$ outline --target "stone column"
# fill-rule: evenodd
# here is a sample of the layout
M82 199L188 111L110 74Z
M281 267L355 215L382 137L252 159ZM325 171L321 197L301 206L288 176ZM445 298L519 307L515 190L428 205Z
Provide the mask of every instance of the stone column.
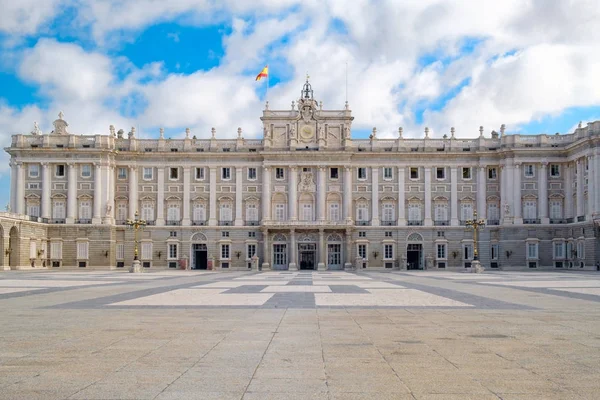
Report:
M17 162L17 174L16 185L17 189L16 200L16 210L13 210L20 214L26 214L25 205L25 168L22 162Z
M243 226L244 224L242 208L243 196L243 167L237 165L236 170L236 180L235 184L236 188L235 201L235 215L234 226Z
M595 155L588 155L588 166L589 164L588 173L588 209L586 215L586 220L592 220L592 217L595 213L595 197L597 196L595 184L595 174L597 173L594 168L595 166Z
M289 221L297 221L297 212L298 208L297 193L297 179L298 171L296 166L291 166L289 170L289 175L288 192L289 196L288 201L288 205Z
M486 189L485 166L478 166L477 185L477 215L479 219L487 220L486 197Z
M217 203L216 199L217 191L217 171L216 167L212 166L209 169L209 217L208 226L217 226Z
M352 229L346 229L345 236L346 243L345 256L345 260L344 269L347 270L352 270L353 268L352 257Z
M583 175L584 175L582 158L579 158L576 163L576 175L577 173L576 179L577 185L576 190L576 214L575 219L576 217L575 223L579 217L584 215L584 183Z
M290 247L291 247L289 252L290 256L289 270L294 270L294 271L298 270L297 263L297 249L296 240L295 229L291 229L290 232Z
M10 200L10 208L11 212L17 212L17 200L16 202L17 194L17 179L18 181L17 172L17 162L11 158L10 165L11 169L11 173Z
M512 208L514 217L513 224L523 224L522 213L522 204L521 181L521 174L520 163L515 163L514 167L513 176L513 206Z
M317 208L318 212L318 221L325 221L326 217L326 212L325 208L326 200L327 187L326 176L326 166L318 166L318 184L317 188L318 204Z
M457 186L458 182L457 167L454 166L450 168L451 191L450 208L450 214L451 218L450 223L451 226L459 226L458 211L458 201Z
M424 226L433 226L431 214L432 205L431 194L431 167L424 167L424 182L425 190L424 203L425 201L424 208Z
M566 163L564 166L564 179L565 193L564 218L574 218L573 211L573 188L572 184L573 180L573 171L570 163Z
M52 214L51 209L51 184L52 186L51 175L49 165L46 161L42 165L42 218L50 219Z
M598 154L598 148L595 152L594 163L593 167L594 169L594 188L596 193L595 198L595 203L594 210L595 214L600 214L600 193L597 192L600 190L600 154Z
M344 218L347 223L351 223L353 219L352 200L352 166L344 166L344 200L343 198L344 205Z
M548 183L547 162L542 162L539 169L538 182L539 189L538 193L539 203L539 207L538 214L542 224L547 224L550 222L548 216Z
M77 166L73 163L68 163L68 183L67 206L67 214L66 223L74 223L77 213L76 214L77 200L77 172L76 170Z
M93 215L92 224L102 224L102 218L101 214L102 208L101 206L102 202L102 168L99 162L95 163L94 182L94 190L93 211Z
M263 167L262 192L262 219L263 223L271 220L271 168L267 166Z
M270 264L269 262L270 258L270 254L269 237L268 229L264 229L262 230L263 238L263 258L262 269L265 270L269 270L270 268Z
M500 199L499 210L500 224L504 224L505 213L504 206L506 202L506 187L505 180L506 170L504 165L500 165L498 171L499 175L500 187Z
M317 268L319 270L325 270L326 268L326 245L324 235L324 230L320 228L319 233L319 262Z
M405 177L406 167L402 166L403 167L398 167L398 202L397 206L398 210L398 226L406 226L406 217L405 194Z
M139 207L138 202L138 179L137 172L138 170L136 166L130 166L129 173L129 219L135 219L135 214Z
M183 211L182 226L191 226L190 211L190 175L191 171L189 166L184 166L183 169L183 205L182 209Z
M115 172L115 168L114 164L107 167L107 176L108 194L107 205L110 206L110 212L108 213L109 223L113 223L116 210L115 209L115 189L116 191L115 183L116 179Z
M165 207L165 202L164 198L165 190L165 167L161 165L157 167L157 201L156 208L157 206L156 219L156 226L165 226L165 219L164 215Z
M371 168L372 172L372 183L371 188L372 198L371 202L372 210L371 226L380 226L379 211L379 167L375 166Z

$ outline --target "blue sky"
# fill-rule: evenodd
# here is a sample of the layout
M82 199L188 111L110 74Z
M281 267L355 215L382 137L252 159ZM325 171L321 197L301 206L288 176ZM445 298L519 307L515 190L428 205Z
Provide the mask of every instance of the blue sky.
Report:
M600 36L594 24L600 15L593 1L579 0L571 2L474 1L457 2L434 0L403 2L391 0L358 0L352 3L339 0L274 0L236 1L180 0L172 3L149 0L20 0L0 0L0 138L3 147L9 145L11 134L30 132L35 120L46 133L59 111L63 111L73 134L107 134L110 123L125 131L136 125L142 137L156 137L161 126L170 137L181 136L188 126L197 137L207 137L214 126L218 137L233 137L240 126L247 138L261 135L260 116L266 99L266 84L253 79L266 63L270 68L270 88L268 98L271 108L289 108L292 100L296 100L307 72L310 76L316 98L327 108L342 108L346 97L355 116L352 135L365 138L375 126L380 136L393 136L402 125L406 136L422 137L426 125L434 136L441 136L455 126L458 136L475 137L481 124L487 134L505 123L509 134L568 133L576 124L600 118L600 58L596 47ZM8 156L0 155L0 187L9 187ZM7 204L8 192L0 193L0 204ZM347 69L348 92L344 89Z

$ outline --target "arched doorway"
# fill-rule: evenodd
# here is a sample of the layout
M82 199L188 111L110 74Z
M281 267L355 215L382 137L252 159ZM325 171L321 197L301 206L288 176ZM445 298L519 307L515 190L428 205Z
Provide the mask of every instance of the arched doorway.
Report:
M0 270L4 269L6 256L5 252L4 233L3 227L0 224L0 250L2 254L0 258Z
M328 236L327 241L327 268L330 270L343 270L342 243L342 238L338 233L333 233Z
M423 269L423 239L421 235L417 233L413 233L408 236L407 242L407 254L406 258L408 270L415 269Z
M288 263L287 238L285 234L278 233L273 236L272 243L272 250L273 270L285 270L289 268Z
M191 236L190 251L190 265L191 269L202 270L206 270L208 267L208 257L207 242L207 238L205 234L201 232L198 232Z
M20 241L18 227L14 226L10 229L9 236L9 265L12 269L16 269L19 265L19 255Z

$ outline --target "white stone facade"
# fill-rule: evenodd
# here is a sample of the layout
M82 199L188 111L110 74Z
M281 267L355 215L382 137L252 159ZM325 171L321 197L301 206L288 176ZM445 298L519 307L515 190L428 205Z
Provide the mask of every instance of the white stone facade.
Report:
M139 236L140 260L148 268L176 268L182 260L194 268L248 269L255 253L262 268L282 269L415 268L465 268L474 257L473 231L464 225L476 215L487 223L480 233L479 252L481 263L488 268L595 268L600 253L594 219L600 212L600 120L565 135L504 135L504 129L486 136L482 128L477 139L458 139L453 128L445 138L430 138L427 128L422 139L403 138L402 128L395 139L378 139L376 128L369 139L358 140L351 137L353 116L347 104L343 110L323 110L306 84L299 101L288 110L264 110L261 118L264 128L264 139L244 139L240 128L236 139L217 139L213 128L211 139L197 139L187 130L185 139L156 139L137 139L134 128L126 135L111 126L108 135L71 135L61 114L52 133L14 135L8 152L11 156L11 212L30 216L46 229L46 265L58 267L115 268L130 265L133 255L133 234L123 223L138 216L149 224ZM20 260L14 268L30 265L29 260ZM11 240L4 228L4 249Z

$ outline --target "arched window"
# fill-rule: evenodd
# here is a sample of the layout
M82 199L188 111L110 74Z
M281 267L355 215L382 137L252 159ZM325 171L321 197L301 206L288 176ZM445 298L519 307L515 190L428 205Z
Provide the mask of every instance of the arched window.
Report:
M141 218L146 221L154 221L154 204L152 201L146 200L142 202L142 207Z

